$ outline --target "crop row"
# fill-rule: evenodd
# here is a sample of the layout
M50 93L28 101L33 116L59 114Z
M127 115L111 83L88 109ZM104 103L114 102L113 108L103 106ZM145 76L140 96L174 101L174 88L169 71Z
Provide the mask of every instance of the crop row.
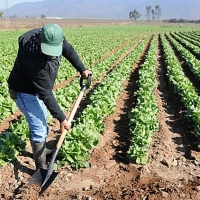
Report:
M171 47L163 35L162 36L161 38L164 51L164 55L166 60L167 70L169 78L170 81L175 89L176 92L180 95L181 99L181 100L188 111L187 115L188 119L194 126L194 133L199 139L200 131L200 98L193 85L190 81L185 75L179 62L179 61Z

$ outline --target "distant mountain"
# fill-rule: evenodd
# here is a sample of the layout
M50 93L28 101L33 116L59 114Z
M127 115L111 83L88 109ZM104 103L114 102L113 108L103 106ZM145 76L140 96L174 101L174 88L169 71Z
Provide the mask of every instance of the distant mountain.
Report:
M137 10L141 15L141 19L146 19L146 6L150 6L154 9L157 4L161 7L161 19L169 19L174 18L178 19L182 18L191 20L192 19L200 19L200 0L137 0L139 1L133 0L61 0L42 0L44 1L30 2L20 3L9 8L6 13L10 16L25 17L39 17L43 14L49 17L76 18L74 19L83 18L111 19L129 19L129 12L133 10Z

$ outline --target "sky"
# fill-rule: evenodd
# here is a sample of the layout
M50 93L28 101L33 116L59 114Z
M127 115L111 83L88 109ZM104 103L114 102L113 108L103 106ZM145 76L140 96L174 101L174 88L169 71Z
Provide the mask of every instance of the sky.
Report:
M24 2L35 2L40 0L7 0L8 4L8 7L10 7L16 4ZM0 0L0 9L5 9L6 7L6 0Z

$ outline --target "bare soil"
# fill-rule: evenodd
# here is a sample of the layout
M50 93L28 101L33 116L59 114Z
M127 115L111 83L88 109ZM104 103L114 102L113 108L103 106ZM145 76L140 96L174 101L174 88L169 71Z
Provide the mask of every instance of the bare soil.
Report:
M126 156L129 144L130 137L128 127L129 123L128 114L132 107L137 101L135 94L137 90L138 71L140 66L144 61L145 54L148 50L149 42L146 46L146 50L142 53L140 58L135 64L130 78L125 81L123 85L123 90L118 98L115 113L111 115L104 120L106 131L101 135L100 142L97 147L90 152L90 168L83 168L78 170L74 170L69 166L64 166L58 170L59 173L53 182L42 195L39 196L40 187L36 185L25 185L33 174L35 168L29 141L27 144L27 152L17 158L17 161L11 163L4 167L0 168L0 199L13 200L21 199L26 200L69 200L73 199L84 200L157 200L165 199L170 200L196 200L200 199L200 154L197 145L197 141L193 134L192 128L185 118L186 111L181 103L180 99L174 92L168 81L165 68L162 49L158 37L157 54L157 75L158 87L155 91L159 109L158 118L160 126L160 130L156 132L149 148L149 163L145 165L139 165L129 162ZM56 121L50 125L50 130L49 141L55 140L58 134L59 125ZM17 113L0 126L1 131L7 128L9 120L16 118L21 114ZM184 68L185 66L184 60L180 60Z
M118 20L98 19L43 19L27 18L23 19L17 18L9 18L11 19L0 18L0 28L1 30L10 29L28 29L40 27L47 23L56 23L60 25L62 27L66 27L70 28L75 27L89 26L116 25L123 25L133 23L129 21L131 20Z

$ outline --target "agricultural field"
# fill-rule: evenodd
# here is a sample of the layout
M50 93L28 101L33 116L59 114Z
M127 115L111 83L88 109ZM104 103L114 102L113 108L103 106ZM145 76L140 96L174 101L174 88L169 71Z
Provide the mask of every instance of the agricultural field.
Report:
M72 129L68 132L59 152L54 168L60 173L45 192L39 196L40 187L26 184L35 171L29 139L29 131L25 119L9 96L6 81L14 63L17 52L17 38L28 29L23 29L1 30L0 39L1 48L0 55L0 174L0 199L13 200L69 200L73 199L82 200L167 200L200 199L200 56L200 27L185 24L181 27L169 24L139 24L123 22L94 24L63 27L67 40L73 45L87 68L93 72L91 87L86 91L74 118ZM70 63L63 58L54 89L54 93L60 105L68 116L80 92L80 77ZM47 143L51 147L55 145L60 135L59 130L59 123L49 115L48 121L50 129Z

